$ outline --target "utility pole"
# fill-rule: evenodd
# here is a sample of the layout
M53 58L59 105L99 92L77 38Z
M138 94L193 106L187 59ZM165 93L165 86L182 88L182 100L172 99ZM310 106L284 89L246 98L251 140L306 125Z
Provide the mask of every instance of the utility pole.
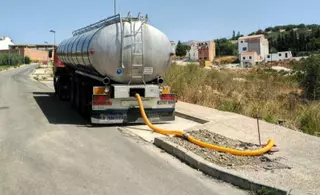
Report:
M56 31L52 30L49 31L54 34L54 38L53 36L54 40L53 44L55 45L55 37Z
M52 56L53 58L55 50L55 46L56 42L55 44L56 40L55 41L56 37L55 39L56 33L56 31L54 30L50 30L51 33L53 33L53 39L54 37L53 43Z
M46 44L47 58L47 68L48 66L49 61L48 63L49 60L49 55L48 46L48 42L47 41L43 42Z

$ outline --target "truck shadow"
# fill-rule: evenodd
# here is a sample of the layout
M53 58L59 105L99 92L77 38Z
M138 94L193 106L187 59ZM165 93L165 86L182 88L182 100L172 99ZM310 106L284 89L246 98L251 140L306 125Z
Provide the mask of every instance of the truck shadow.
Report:
M54 124L70 124L82 126L86 126L90 123L87 121L73 109L68 101L60 101L55 95L53 92L33 92L33 96L43 113L46 117L49 123Z
M37 103L50 124L65 124L76 125L79 127L97 128L112 127L126 127L130 126L130 128L135 128L141 130L148 131L140 127L145 123L123 124L108 124L110 125L102 124L92 124L78 113L75 109L73 109L68 101L62 101L58 99L53 92L33 92L33 97ZM162 124L168 124L164 122L160 122L155 125Z

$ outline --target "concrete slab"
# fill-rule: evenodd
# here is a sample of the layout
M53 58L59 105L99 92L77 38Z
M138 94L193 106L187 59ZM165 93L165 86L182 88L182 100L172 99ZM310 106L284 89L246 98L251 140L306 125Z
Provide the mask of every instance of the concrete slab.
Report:
M171 154L195 169L199 170L208 175L226 182L230 183L243 189L249 190L251 191L256 190L260 190L264 188L270 190L270 194L279 195L287 195L287 190L280 186L270 186L262 182L262 183L257 180L250 180L247 176L243 175L239 175L239 173L233 170L230 170L220 166L211 163L194 154L182 147L166 139L160 138L155 138L154 144L160 148Z
M130 125L132 126L119 127L120 129L129 131L137 135L143 139L148 142L153 143L155 138L158 137L165 137L165 136L154 132L146 125ZM172 122L170 122L163 124L156 124L156 126L164 129L171 130L184 130L195 126L199 124L196 122L185 119L178 117L176 117L176 120Z
M270 138L274 139L276 145L279 147L280 151L269 157L272 159L276 159L280 162L292 168L270 171L268 170L261 172L245 170L239 170L239 174L248 177L252 180L255 180L270 184L271 186L280 185L292 190L293 194L320 194L320 166L320 138L292 130L281 126L268 123L264 121L260 121L260 130L262 143L266 143ZM178 112L179 112L211 121L210 122L187 130L194 130L205 129L210 131L230 138L253 143L258 144L257 120L252 118L233 113L224 112L205 107L182 102L178 102L176 107Z
M48 87L54 89L53 85L53 81L51 80L48 80L44 81L39 81L44 84Z
M238 115L233 113L227 112L225 112L213 109L206 107L188 103L180 101L178 101L176 105L176 111L183 114L188 115L204 120L209 121L213 121L221 119L230 118L236 118L237 116Z

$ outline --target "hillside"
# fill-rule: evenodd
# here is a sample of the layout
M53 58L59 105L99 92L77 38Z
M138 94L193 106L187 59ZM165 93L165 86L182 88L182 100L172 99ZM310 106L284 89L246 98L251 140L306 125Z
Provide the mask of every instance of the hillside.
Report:
M269 27L263 30L261 29L248 35L260 34L264 34L269 41L271 52L284 51L288 50L292 51L294 55L300 56L303 55L307 55L311 53L316 53L320 51L320 25L315 24L307 25L303 24L295 25L291 24L289 25L277 26L273 27Z
M199 42L201 41L193 40L189 40L191 41L184 42L181 44L190 46L195 43Z

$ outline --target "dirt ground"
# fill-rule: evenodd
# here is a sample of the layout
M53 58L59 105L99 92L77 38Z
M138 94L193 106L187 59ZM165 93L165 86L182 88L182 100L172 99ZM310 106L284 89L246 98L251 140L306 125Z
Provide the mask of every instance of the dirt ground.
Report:
M232 169L253 169L257 171L262 169L265 170L284 169L291 168L287 166L276 161L281 159L273 159L268 157L273 154L271 153L265 154L261 156L237 156L230 154L217 151L211 149L203 148L185 140L181 138L177 137L168 137L167 139L175 143L200 156L206 160L212 163L225 167ZM258 145L243 142L236 140L230 139L226 137L216 134L204 129L193 131L188 131L189 134L197 139L204 141L208 143L230 148L241 150L253 150L262 148Z

